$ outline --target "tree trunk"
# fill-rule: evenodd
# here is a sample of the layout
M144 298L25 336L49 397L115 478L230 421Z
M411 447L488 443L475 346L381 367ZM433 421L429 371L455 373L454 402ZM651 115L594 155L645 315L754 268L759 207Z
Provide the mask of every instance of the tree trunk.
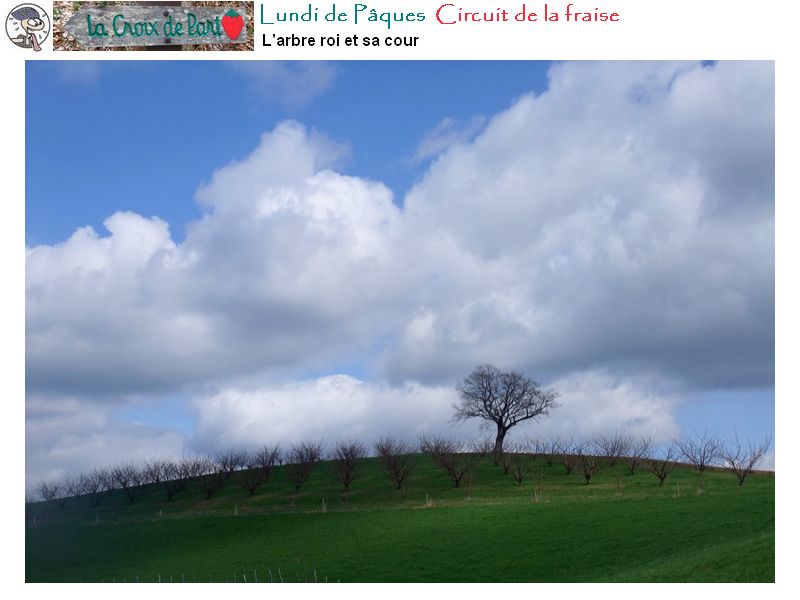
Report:
M507 429L499 424L497 426L497 433L493 452L494 460L494 464L497 465L503 452L503 444Z

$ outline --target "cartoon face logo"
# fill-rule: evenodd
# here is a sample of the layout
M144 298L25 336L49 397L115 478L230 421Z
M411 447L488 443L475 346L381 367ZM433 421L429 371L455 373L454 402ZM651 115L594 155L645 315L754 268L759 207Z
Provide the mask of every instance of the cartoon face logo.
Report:
M48 37L50 30L50 19L46 12L35 4L22 4L12 9L6 20L6 31L9 38L16 45L23 48L31 48L35 51L41 51L41 43Z

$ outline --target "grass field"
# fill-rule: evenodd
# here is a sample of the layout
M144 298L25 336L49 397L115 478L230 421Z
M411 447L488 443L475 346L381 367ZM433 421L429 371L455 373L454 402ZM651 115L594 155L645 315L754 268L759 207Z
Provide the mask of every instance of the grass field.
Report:
M233 479L210 501L195 482L168 503L159 489L150 486L131 505L120 491L107 496L95 510L87 498L69 498L62 510L54 503L37 503L27 506L26 581L163 581L230 581L429 582L656 582L774 582L774 475L756 473L741 488L732 474L707 472L703 492L699 494L697 473L686 468L674 471L662 487L645 471L623 476L623 467L602 470L587 487L578 473L568 475L557 461L550 466L538 458L532 475L520 486L487 458L481 463L469 488L455 489L445 473L433 465L428 456L420 456L404 500L370 458L345 503L326 463L319 464L299 494L294 494L284 467L277 467L270 481L252 497Z

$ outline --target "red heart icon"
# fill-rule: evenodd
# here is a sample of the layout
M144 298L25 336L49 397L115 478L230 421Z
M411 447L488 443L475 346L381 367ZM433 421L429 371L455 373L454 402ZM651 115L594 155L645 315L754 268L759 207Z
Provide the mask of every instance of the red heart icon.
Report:
M222 18L221 23L224 30L229 39L234 40L238 38L244 26L244 21L242 16L232 9L231 9Z

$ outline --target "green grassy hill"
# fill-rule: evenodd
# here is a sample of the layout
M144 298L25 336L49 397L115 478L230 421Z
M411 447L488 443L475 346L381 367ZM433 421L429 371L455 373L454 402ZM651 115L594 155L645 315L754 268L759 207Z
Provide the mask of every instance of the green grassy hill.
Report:
M130 504L122 492L112 492L94 509L86 497L68 498L61 509L55 502L28 504L26 518L26 581L188 581L245 581L438 582L522 582L683 581L774 582L774 475L756 472L740 488L734 476L721 472L706 473L704 491L699 494L697 473L687 468L675 470L660 488L655 477L641 470L631 477L622 466L601 470L587 487L578 473L568 475L557 461L550 466L540 458L521 487L487 457L476 470L470 487L454 488L446 474L422 455L403 499L372 459L367 459L363 472L344 503L328 463L319 463L300 493L295 495L284 466L276 468L271 479L250 498L234 477L209 501L196 481L168 502L160 489L150 485Z

